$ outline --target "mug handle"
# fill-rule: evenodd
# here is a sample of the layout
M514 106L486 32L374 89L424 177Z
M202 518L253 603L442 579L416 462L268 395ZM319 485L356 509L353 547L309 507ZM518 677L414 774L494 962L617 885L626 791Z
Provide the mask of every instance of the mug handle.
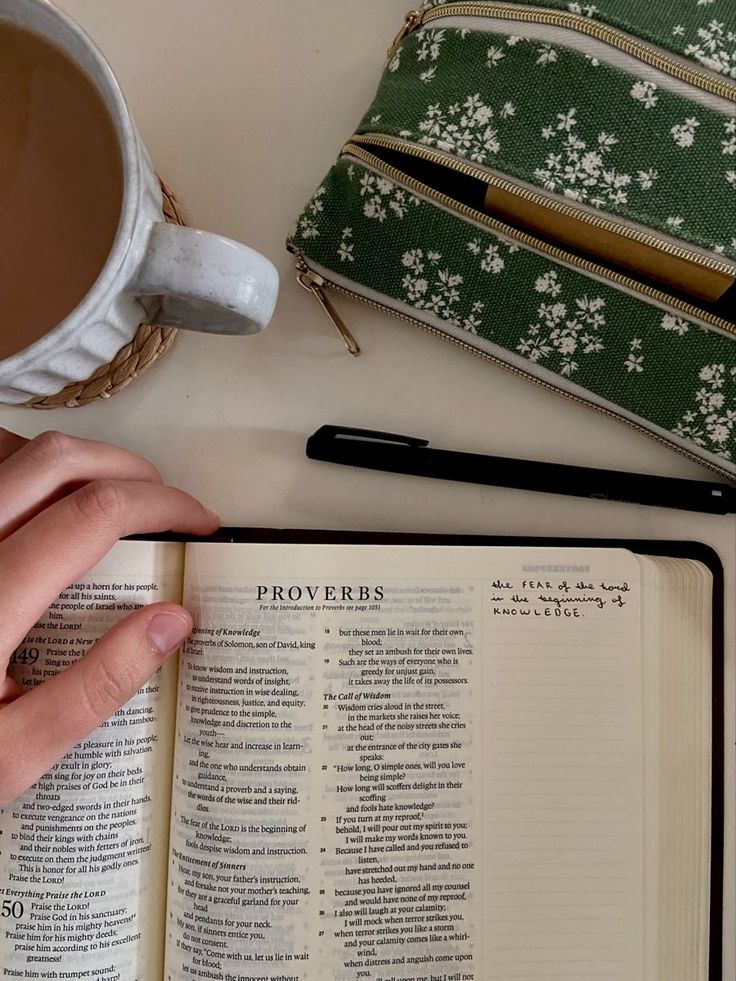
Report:
M246 245L212 233L164 222L153 224L144 257L128 289L138 297L158 297L161 305L154 318L159 325L220 334L256 334L267 326L273 313L278 293L279 278L276 268L268 259Z

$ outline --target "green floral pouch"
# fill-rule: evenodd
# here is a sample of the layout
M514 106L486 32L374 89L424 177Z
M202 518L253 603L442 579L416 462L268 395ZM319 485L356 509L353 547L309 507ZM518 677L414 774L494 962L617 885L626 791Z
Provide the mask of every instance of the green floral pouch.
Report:
M550 389L621 420L730 478L736 476L736 80L736 10L732 0L600 0L597 6L549 0L522 4L445 0L411 12L393 46L374 102L298 221L288 249L296 256L299 282L318 299L355 355L360 349L330 301L330 290L352 294Z

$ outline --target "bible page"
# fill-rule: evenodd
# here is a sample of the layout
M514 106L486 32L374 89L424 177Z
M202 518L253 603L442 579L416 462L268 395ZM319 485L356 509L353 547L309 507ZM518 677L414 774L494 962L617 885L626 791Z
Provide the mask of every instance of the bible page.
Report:
M167 843L176 691L175 657L126 705L66 757L27 792L0 811L0 892L3 902L0 923L0 962L3 978L90 979L97 981L158 981L162 976ZM183 546L174 543L120 542L85 578L69 587L34 627L12 657L11 674L26 688L39 684L81 657L92 642L134 608L154 601L180 601L183 565Z
M547 981L551 978L642 981L644 944L640 616L637 560L627 551L413 546L190 544L186 552L185 601L195 616L195 631L181 655L172 818L166 980L272 981Z

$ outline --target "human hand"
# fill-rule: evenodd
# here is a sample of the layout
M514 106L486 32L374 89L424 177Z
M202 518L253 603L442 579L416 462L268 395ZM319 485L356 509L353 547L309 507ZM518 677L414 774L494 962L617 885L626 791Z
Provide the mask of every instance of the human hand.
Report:
M0 748L0 808L23 792L118 708L132 697L193 629L191 616L183 607L170 603L151 604L130 614L98 640L81 659L61 673L25 693L6 672L13 651L60 593L100 561L118 539L131 534L173 531L196 535L213 534L220 520L188 494L162 484L158 471L145 460L117 447L50 432L29 440L0 429Z

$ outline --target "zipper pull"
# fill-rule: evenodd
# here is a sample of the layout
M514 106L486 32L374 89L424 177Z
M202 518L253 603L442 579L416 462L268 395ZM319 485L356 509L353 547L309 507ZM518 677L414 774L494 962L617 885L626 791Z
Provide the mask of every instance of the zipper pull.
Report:
M325 281L320 275L309 269L302 258L298 257L296 261L297 279L300 286L313 295L329 318L342 339L351 356L358 357L361 352L360 346L324 291Z
M423 20L423 15L421 11L414 9L408 12L405 16L404 23L388 49L387 56L389 59L393 56L405 37L419 26Z

